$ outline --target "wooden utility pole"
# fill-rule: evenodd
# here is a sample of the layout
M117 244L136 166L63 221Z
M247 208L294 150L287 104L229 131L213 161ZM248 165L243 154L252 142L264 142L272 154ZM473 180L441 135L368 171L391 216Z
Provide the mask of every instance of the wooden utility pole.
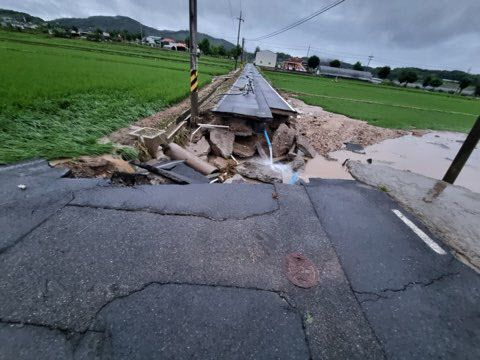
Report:
M244 52L245 38L242 38L242 48L241 61L242 67L244 63L244 56L245 58Z
M468 159L478 143L480 138L480 115L476 121L472 129L464 142L455 158L444 176L443 181L448 183L453 184L463 168Z
M370 63L374 57L375 56L371 55L367 58L369 59L368 61L367 68L370 64Z
M240 11L240 17L236 19L240 20L239 21L238 29L237 40L236 52L235 61L235 69L237 69L238 60L238 56L239 42L240 38L241 24L244 20L242 17L242 11Z
M190 35L190 75L191 97L191 116L190 123L193 127L197 124L198 116L198 81L197 58L197 0L189 0L189 13Z

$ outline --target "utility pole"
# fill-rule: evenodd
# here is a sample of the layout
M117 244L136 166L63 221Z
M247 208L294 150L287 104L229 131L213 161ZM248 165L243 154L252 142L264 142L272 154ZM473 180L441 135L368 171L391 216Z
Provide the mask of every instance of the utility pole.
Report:
M190 35L190 75L191 97L191 114L190 125L194 127L197 123L198 117L198 82L197 59L197 0L189 0L189 13Z
M244 63L244 59L245 57L244 52L245 38L242 38L242 48L241 61L242 67Z
M453 184L463 168L468 159L478 143L480 139L480 115L476 121L467 137L456 156L449 168L443 179L447 183Z
M307 54L307 58L309 58L310 46L309 44Z
M371 61L374 57L375 56L371 55L367 58L369 58L368 62L367 67L369 66Z
M240 20L239 21L238 29L237 40L236 52L235 63L235 69L237 69L238 55L239 42L240 38L241 24L244 20L242 17L242 11L240 11L240 17L236 19Z
M140 28L141 32L140 30L141 36L141 43L143 43L143 26L141 22L140 24Z

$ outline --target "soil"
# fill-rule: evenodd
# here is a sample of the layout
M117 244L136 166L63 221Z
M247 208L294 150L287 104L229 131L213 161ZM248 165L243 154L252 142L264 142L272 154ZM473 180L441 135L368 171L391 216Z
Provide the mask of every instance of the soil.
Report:
M128 134L131 132L141 127L147 127L151 128L164 129L180 115L190 107L190 99L188 96L186 99L161 111L132 123L129 127L120 129L112 133L102 140L104 142L110 141L114 143L133 146L135 143L136 139ZM220 95L226 92L231 86L235 80L234 72L229 73L231 74L214 78L212 82L202 88L199 92L199 100L214 88L218 86L214 94L204 103L200 106L200 118L208 116L207 112L215 105Z
M367 146L378 143L384 140L400 137L410 133L400 130L382 128L370 125L364 121L352 119L343 115L327 112L320 107L308 105L298 99L283 93L283 95L289 103L299 112L296 121L296 127L299 132L304 135L321 155L326 156L333 151L340 150L343 146L343 142L349 142Z

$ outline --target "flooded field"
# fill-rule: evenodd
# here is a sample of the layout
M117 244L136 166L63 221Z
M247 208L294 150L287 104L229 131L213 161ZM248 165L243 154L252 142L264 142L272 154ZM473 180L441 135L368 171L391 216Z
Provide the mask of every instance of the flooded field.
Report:
M338 161L329 161L321 157L309 161L302 177L306 179L310 177L335 178L345 179L350 176L342 165L347 159L365 162L371 158L373 163L385 165L402 170L406 170L436 179L441 179L444 175L466 137L466 134L449 132L430 132L420 137L409 135L394 139L389 139L365 148L365 154L360 154L345 150L341 150L329 153L329 156ZM476 192L480 193L480 150L477 146L455 183Z

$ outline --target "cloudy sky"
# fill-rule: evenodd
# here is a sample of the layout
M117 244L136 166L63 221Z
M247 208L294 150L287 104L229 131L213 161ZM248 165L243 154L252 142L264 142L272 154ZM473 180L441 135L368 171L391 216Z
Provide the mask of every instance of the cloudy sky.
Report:
M242 26L242 35L247 39L247 49L251 51L258 45L263 49L287 52L293 55L307 55L309 45L311 54L316 54L323 58L338 58L345 61L368 63L368 55L373 55L372 66L389 65L393 67L402 66L412 66L452 70L457 69L480 74L480 26L477 18L480 13L480 0L348 0L331 10L298 27L280 35L261 42L248 41L272 32L300 19L335 1L329 0L198 0L198 30L236 43L237 17L242 9L245 20ZM85 17L93 15L122 15L131 17L155 28L177 30L188 28L188 0L85 0L75 1L53 0L0 0L0 7L22 11L50 20L60 17Z

